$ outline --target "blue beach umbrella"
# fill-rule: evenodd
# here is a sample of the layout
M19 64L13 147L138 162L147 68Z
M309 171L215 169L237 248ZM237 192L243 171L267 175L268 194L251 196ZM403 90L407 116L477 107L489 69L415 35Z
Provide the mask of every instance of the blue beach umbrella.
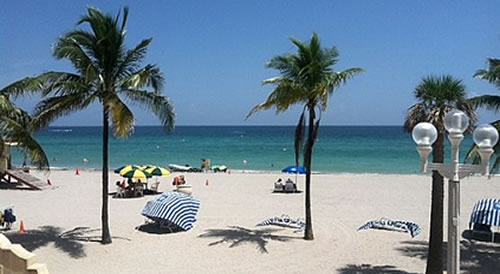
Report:
M473 224L480 224L500 227L500 199L482 199L475 204L472 211L469 224L470 226Z
M292 165L294 166L289 166L283 169L282 172L287 173L292 173L296 175L295 177L295 181L297 184L297 175L300 174L304 174L306 173L306 169L302 166L298 166Z
M200 201L196 198L177 192L165 192L154 199L147 202L141 214L157 222L158 222L163 226L175 230L181 229L185 231L191 229L196 221L196 216L199 210L200 205Z
M287 173L301 174L305 174L306 173L306 169L302 166L288 166L282 170L282 172Z

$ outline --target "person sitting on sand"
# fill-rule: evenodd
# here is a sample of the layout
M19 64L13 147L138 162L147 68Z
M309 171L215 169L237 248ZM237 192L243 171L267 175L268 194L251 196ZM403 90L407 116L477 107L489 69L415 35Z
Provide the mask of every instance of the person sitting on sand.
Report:
M297 189L297 186L295 182L294 182L289 178L288 178L285 184L285 185L288 184L292 184L293 186L294 191L298 190Z
M180 176L176 176L174 179L172 184L175 185L182 185L186 183L184 176L185 175L178 175Z
M275 186L274 190L275 192L279 192L284 191L284 183L283 185L282 180L283 179L279 178L278 179L274 184L274 188Z

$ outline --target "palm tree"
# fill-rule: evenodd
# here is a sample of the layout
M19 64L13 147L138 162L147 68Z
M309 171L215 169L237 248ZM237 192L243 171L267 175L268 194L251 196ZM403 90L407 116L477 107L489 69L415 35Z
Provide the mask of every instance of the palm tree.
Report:
M487 81L495 85L500 89L500 59L488 58L487 61L488 65L488 69L481 69L476 72L474 76ZM471 98L470 101L474 106L479 107L483 107L496 113L500 110L500 95L482 95ZM500 168L500 145L498 142L494 147L494 153L493 155L494 163L490 171L491 174L498 172ZM480 158L477 146L473 145L470 151L468 153L466 157L476 163L479 162ZM490 123L500 132L500 120Z
M128 16L128 8L124 8L123 16L120 24L120 13L114 18L108 14L103 14L100 10L88 7L86 14L78 21L77 25L86 24L90 27L89 31L80 29L72 31L57 39L52 54L58 59L68 59L72 64L77 73L59 72L47 72L36 77L24 79L29 89L42 90L43 100L37 105L35 122L40 127L44 127L57 118L85 108L95 102L99 102L102 106L103 127L102 196L102 210L101 214L102 228L102 234L101 243L106 244L112 243L108 222L108 155L109 119L112 123L113 135L117 137L126 137L131 134L134 128L134 116L124 100L138 104L155 114L167 130L173 129L175 116L173 106L168 98L162 95L164 79L160 70L157 66L149 64L141 68L140 65L146 54L148 46L153 39L146 39L142 41L133 49L127 50L125 46L125 28Z
M299 157L304 145L304 164L306 170L305 203L306 226L304 239L309 240L314 239L312 225L310 192L312 157L313 146L317 136L321 117L321 112L327 110L328 100L334 90L358 73L363 71L359 68L353 68L338 72L333 70L332 66L338 62L339 53L335 47L327 48L322 48L317 34L314 32L308 44L290 37L291 42L298 48L297 54L287 54L274 57L267 63L265 67L276 69L281 73L281 77L271 78L263 81L263 85L272 85L276 88L269 94L266 101L254 107L247 116L247 118L258 111L275 108L277 113L284 112L294 105L300 104L304 106L296 129L295 142L296 164L299 165ZM303 140L305 128L305 119L306 109L309 113L308 136L305 146ZM317 110L320 114L317 118Z
M416 125L421 122L430 122L435 126L438 132L438 136L436 141L433 145L433 150L432 154L434 163L442 163L444 156L444 141L446 132L444 126L444 115L452 109L458 109L464 112L468 116L471 121L469 128L469 132L476 119L474 109L466 100L466 88L462 81L447 75L439 77L437 76L428 76L423 78L421 82L414 90L414 95L418 102L409 108L404 125L404 129L410 133ZM441 273L443 269L443 254L442 250L443 236L443 198L444 194L443 183L443 178L437 171L433 171L432 178L431 224L430 233L428 258L427 259L426 273Z
M18 83L16 82L0 90L0 155L4 155L4 151L7 142L17 143L17 147L23 151L25 155L25 161L28 155L31 159L31 162L40 169L49 169L49 161L43 149L33 136L32 120L29 114L14 104L10 99L8 93Z

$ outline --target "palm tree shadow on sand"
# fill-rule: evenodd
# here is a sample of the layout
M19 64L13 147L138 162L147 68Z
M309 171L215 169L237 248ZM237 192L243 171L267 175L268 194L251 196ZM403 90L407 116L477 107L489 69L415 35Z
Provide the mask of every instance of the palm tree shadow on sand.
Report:
M209 246L213 246L227 242L230 243L229 247L232 248L247 243L256 244L258 249L262 253L268 253L266 246L270 241L288 242L288 241L303 238L298 236L296 237L287 236L275 235L273 233L284 230L282 229L275 229L271 228L259 229L254 229L254 230L238 226L229 226L229 229L209 229L204 233L199 235L198 237L203 238L222 238L216 241L209 244Z
M468 273L496 273L500 264L500 245L496 243L472 240L462 240L460 248L460 265L462 271L466 271ZM403 254L410 257L416 257L422 260L426 260L428 254L427 250L429 244L425 241L402 241L403 246L396 248ZM443 242L443 264L446 271L447 246L447 242ZM466 233L464 232L463 236L466 237Z
M21 244L26 250L33 251L37 249L48 245L52 243L59 250L76 259L86 257L85 249L82 242L100 242L101 237L100 233L101 229L94 229L87 227L79 227L63 232L62 228L53 226L42 226L37 229L28 230L27 232L23 233L19 232L7 233L5 235L13 244ZM114 237L112 238L119 239L129 240L129 239L118 237Z
M409 274L412 272L408 272L401 270L397 269L395 266L389 265L377 265L363 264L359 265L349 264L344 267L337 269L338 273L345 274L367 273L370 274L386 273L391 274Z

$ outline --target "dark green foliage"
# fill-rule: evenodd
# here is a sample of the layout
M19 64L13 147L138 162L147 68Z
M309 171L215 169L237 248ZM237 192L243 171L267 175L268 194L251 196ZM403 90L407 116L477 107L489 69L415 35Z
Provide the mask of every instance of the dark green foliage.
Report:
M295 145L296 165L299 165L300 154L304 149L304 164L306 171L305 205L306 227L304 238L308 240L313 240L310 193L312 154L313 146L318 132L320 119L316 120L315 109L322 111L327 109L329 97L333 94L334 90L358 73L363 71L359 68L353 68L338 72L333 70L332 66L338 62L338 52L336 48L322 48L317 34L315 32L307 44L293 38L289 39L297 48L297 53L273 57L265 66L278 70L282 76L264 80L263 85L271 85L275 88L268 96L266 101L252 108L246 118L261 110L275 108L277 113L288 110L291 106L299 104L304 105L304 109L299 120L295 133ZM305 130L305 116L306 110L309 114L308 137L303 149L303 141Z
M173 130L175 118L173 106L168 97L162 95L164 79L163 75L157 66L151 64L141 67L142 62L146 56L147 48L151 42L151 38L142 41L132 49L128 50L125 44L126 33L125 29L128 17L128 8L123 8L123 17L119 14L115 17L103 13L97 9L89 7L86 15L82 16L77 25L84 25L89 28L73 30L58 38L53 49L53 56L58 59L64 59L70 61L76 72L72 73L62 72L48 72L35 77L22 79L17 88L10 89L12 94L16 94L20 92L41 91L44 98L36 107L34 122L34 128L40 128L46 126L59 117L84 109L94 102L98 102L102 105L103 113L103 172L102 243L111 243L111 237L109 231L107 211L108 187L108 126L111 119L113 135L117 137L127 137L133 132L135 121L133 114L125 102L130 102L140 106L156 115L167 130Z
M17 148L22 150L27 155L31 158L31 162L40 169L49 169L49 161L43 149L33 136L34 131L32 118L29 114L18 107L12 102L9 99L9 94L8 92L13 90L19 85L18 81L0 90L0 156L3 152L5 142L17 143Z
M414 95L418 102L409 108L404 125L404 129L410 133L416 125L421 122L430 122L435 126L438 132L438 137L436 141L433 145L433 162L442 163L444 156L444 141L446 132L444 126L444 117L446 113L453 109L458 109L464 112L470 118L470 123L468 131L470 132L476 120L474 108L465 98L466 94L466 88L462 81L448 75L440 77L434 76L430 76L424 77L419 85L415 88ZM442 249L443 239L443 202L444 194L443 177L437 172L433 170L432 183L431 220L429 247L429 251L427 259L426 273L442 273L443 267L443 253Z

